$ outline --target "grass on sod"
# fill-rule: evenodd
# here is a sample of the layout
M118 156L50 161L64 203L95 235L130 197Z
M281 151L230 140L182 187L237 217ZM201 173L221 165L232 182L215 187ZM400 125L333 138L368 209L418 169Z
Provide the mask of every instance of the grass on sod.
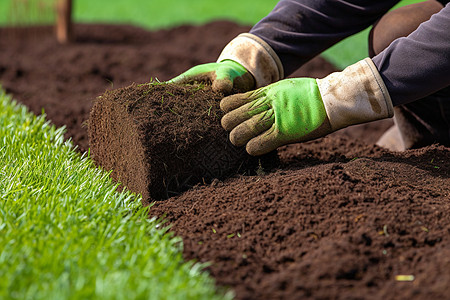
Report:
M42 116L36 117L0 90L0 299L214 299L231 298L231 294L223 295L217 293L213 280L202 270L203 266L192 262L183 262L181 241L162 228L160 221L147 218L148 209L142 207L138 197L126 191L121 193L115 191L116 187L108 177L108 173L94 167L90 159L75 152L70 143L63 138L63 129L57 129Z

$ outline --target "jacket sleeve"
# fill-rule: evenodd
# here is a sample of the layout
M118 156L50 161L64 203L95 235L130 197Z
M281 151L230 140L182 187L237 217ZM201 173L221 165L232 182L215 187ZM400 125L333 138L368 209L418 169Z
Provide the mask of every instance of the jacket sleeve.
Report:
M285 75L289 75L306 62L341 40L368 27L396 4L400 0L380 0L376 1L370 0L281 0L270 13L253 27L250 32L267 42L278 55L285 71Z
M423 23L413 32L409 36L395 40L390 46L372 59L378 70L390 94L394 106L414 101L446 87L450 86L450 4L447 4L440 12L434 15L427 21Z

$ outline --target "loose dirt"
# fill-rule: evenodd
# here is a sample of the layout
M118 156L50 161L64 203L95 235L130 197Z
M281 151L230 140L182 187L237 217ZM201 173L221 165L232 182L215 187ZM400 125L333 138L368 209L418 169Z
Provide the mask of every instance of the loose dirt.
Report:
M218 285L233 289L238 299L450 299L450 149L439 145L398 153L389 152L374 145L375 140L393 123L384 121L349 128L315 141L282 147L278 152L281 164L274 170L262 170L256 175L239 175L198 185L175 197L156 202L151 211L154 216L166 215L175 233L183 238L185 258L211 262L208 271L216 278ZM197 64L214 61L224 45L236 35L250 28L228 22L216 22L203 26L186 26L155 32L149 32L129 26L79 25L75 27L76 43L60 46L52 39L51 28L13 29L0 29L0 82L7 91L39 115L43 110L57 126L67 125L67 135L82 152L88 149L87 121L94 99L108 90L150 81L150 77L167 80ZM293 75L323 77L335 69L320 58L316 58ZM413 275L413 281L404 281L396 275Z

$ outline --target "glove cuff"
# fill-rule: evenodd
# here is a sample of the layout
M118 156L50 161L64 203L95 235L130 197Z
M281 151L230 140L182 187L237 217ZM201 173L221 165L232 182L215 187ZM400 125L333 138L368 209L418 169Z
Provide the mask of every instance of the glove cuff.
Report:
M322 79L317 79L318 86L333 131L352 125L363 123L386 118L392 117L394 113L392 102L387 89L376 67L369 57L345 68L342 72L335 72Z
M284 78L284 72L282 64L279 58L273 49L262 39L250 33L243 33L235 38L225 46L218 59L217 63L226 60L232 60L239 63L249 71L254 77L257 88L264 86Z

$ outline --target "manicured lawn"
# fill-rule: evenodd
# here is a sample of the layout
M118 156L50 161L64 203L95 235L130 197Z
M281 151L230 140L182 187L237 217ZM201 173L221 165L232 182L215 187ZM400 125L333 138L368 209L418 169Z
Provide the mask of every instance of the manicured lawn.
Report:
M43 116L37 117L28 112L26 108L11 101L4 93L0 92L0 270L0 299L223 299L231 296L218 296L213 280L202 270L202 266L191 262L183 262L181 240L167 233L158 220L148 218L148 209L141 206L139 197L128 192L118 193L107 173L94 167L90 159L75 152L71 144L63 139L63 129L57 129L46 121Z

